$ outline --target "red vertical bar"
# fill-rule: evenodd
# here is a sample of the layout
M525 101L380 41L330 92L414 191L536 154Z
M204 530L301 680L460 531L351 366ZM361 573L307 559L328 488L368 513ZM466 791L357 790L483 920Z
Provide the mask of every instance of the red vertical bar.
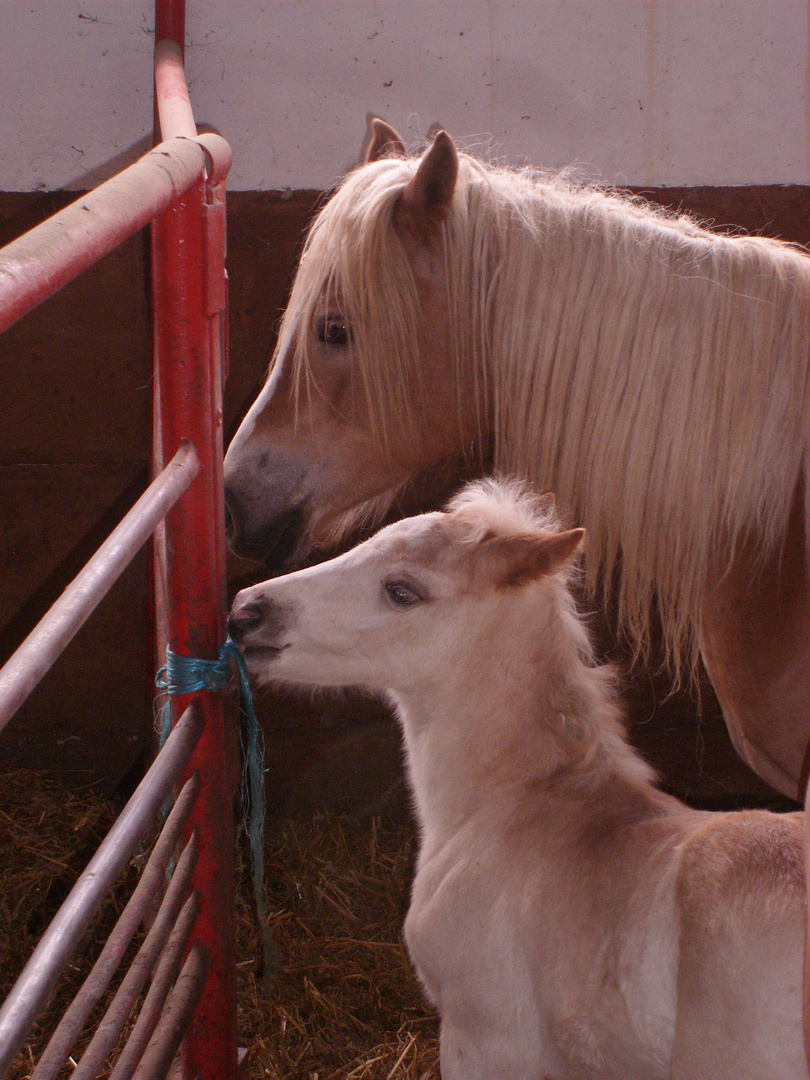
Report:
M224 276L224 228L220 242L209 227L212 218L202 169L199 183L153 225L153 296L157 391L159 395L162 452L167 458L184 437L193 440L201 462L200 474L166 519L168 642L174 653L215 660L225 638L224 509L222 498L222 429L219 314L208 283ZM204 716L205 729L188 771L199 771L200 793L188 829L197 827L201 850L193 881L202 905L190 946L200 942L211 961L210 973L190 1031L184 1043L184 1077L205 1080L234 1080L237 1070L235 971L235 904L233 802L235 792L230 745L234 734L225 721L225 694L205 692L173 699L173 720L195 699Z
M226 596L222 462L222 361L220 345L225 315L225 222L224 177L229 161L211 159L216 181L207 188L202 168L198 185L154 223L152 231L152 277L154 325L155 459L168 459L184 437L192 439L202 464L198 477L165 522L165 554L158 549L157 572L165 559L166 637L174 653L205 659L217 658L225 636ZM202 945L210 962L210 972L183 1048L183 1076L188 1080L235 1080L237 1073L235 954L235 845L233 805L239 770L234 768L236 729L226 722L225 694L205 692L172 700L173 723L196 698L206 726L188 769L199 773L200 791L188 829L196 828L200 847L193 883L202 905L189 946ZM185 0L155 0L155 42L170 38L183 50L185 35ZM160 140L156 110L155 141Z
M185 0L156 0L155 7L155 43L167 39L174 40L184 51L185 33Z

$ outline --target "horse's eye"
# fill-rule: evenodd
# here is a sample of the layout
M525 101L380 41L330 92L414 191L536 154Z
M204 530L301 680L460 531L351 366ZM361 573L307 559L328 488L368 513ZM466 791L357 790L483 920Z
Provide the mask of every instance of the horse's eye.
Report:
M319 341L334 346L344 346L348 344L350 335L347 321L339 316L327 316L318 320L316 330Z
M410 607L420 602L421 598L413 588L401 582L392 582L384 584L386 592L393 603L400 607Z

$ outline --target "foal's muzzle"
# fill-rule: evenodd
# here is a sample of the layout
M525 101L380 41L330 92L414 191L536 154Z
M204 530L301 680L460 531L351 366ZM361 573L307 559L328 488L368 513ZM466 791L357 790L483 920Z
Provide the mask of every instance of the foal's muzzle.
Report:
M232 640L238 643L242 643L246 634L252 629L255 629L263 620L263 609L258 604L246 604L234 608L231 612L228 619L228 633Z

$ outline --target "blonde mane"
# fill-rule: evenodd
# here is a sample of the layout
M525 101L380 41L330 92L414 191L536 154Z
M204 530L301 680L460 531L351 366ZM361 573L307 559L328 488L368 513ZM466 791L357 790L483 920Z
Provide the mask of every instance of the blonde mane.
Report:
M776 550L784 533L807 442L807 367L810 344L810 261L799 249L773 240L716 235L688 218L659 212L634 199L531 171L487 166L462 153L457 188L443 231L450 322L455 331L451 373L458 399L473 395L481 429L491 436L495 468L556 492L560 506L588 529L587 581L592 590L618 582L619 616L639 651L648 643L650 612L657 603L669 659L677 671L683 657L694 663L702 597L712 557L750 535L760 538L762 558ZM293 334L299 343L294 359L298 388L310 385L303 335L295 332L317 316L328 296L351 320L357 374L367 393L382 448L392 424L417 425L420 413L419 314L416 286L403 247L391 225L394 204L419 163L413 158L378 161L351 172L317 218L308 237L278 345L281 352Z

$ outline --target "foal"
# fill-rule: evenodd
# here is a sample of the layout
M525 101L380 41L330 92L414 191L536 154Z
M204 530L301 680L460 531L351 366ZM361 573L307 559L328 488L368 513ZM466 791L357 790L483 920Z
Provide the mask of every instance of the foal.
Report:
M801 816L754 811L725 814L694 811L656 789L652 772L626 741L610 668L598 666L566 585L566 571L583 542L583 530L558 531L542 501L491 480L470 486L445 511L399 521L336 560L243 590L236 598L229 625L259 681L287 680L318 686L364 685L389 695L402 728L421 841L405 937L414 965L441 1018L441 1063L443 1080L665 1080L808 1080L801 1035L804 897Z

